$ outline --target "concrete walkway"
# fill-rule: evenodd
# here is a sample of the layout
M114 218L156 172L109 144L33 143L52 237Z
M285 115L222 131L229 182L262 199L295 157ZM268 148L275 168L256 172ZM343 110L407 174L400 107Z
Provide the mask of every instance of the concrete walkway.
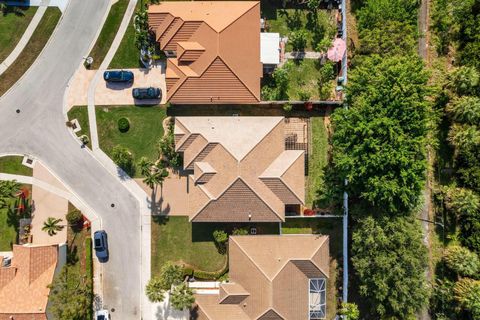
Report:
M121 42L134 12L137 0L130 0L128 6L117 33L112 43L110 48L105 57L99 69L93 78L88 89L88 95L87 99L88 103L88 117L90 126L92 149L99 149L98 137L98 133L96 124L95 105L95 93L98 83L102 77L103 72L107 69L117 50Z
M29 41L33 33L37 27L43 16L47 8L49 1L47 0L38 8L30 23L19 41L14 49L4 61L0 65L0 75L4 73L15 61L23 50Z
M320 52L313 52L308 51L304 52L286 52L285 55L285 59L320 59L322 55Z

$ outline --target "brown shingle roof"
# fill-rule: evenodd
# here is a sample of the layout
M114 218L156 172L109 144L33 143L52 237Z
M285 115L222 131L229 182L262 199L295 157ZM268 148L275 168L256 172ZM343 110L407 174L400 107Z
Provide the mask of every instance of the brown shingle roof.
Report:
M14 315L16 319L24 319L28 316L35 319L46 319L42 316L45 312L50 289L46 287L52 282L57 262L58 250L58 246L24 246L14 245L13 250L13 256L11 266L4 268L0 267L0 279L8 279L0 288L0 317Z
M173 103L257 103L260 99L260 80L262 73L260 58L260 6L258 1L168 1L149 6L149 25L154 32L162 50L168 50L177 51L177 58L168 58L166 78L168 84L167 99Z
M237 319L233 314L238 315L238 319L249 319L276 320L284 319L293 320L308 319L309 303L309 278L328 278L329 266L329 245L328 236L308 235L270 235L268 236L231 236L229 243L229 273L230 283L220 285L220 296L210 296L197 295L197 303L205 318L212 320ZM226 304L221 304L228 296L229 291L243 293L242 299L232 299Z
M304 151L285 151L285 125L283 117L177 117L175 121L175 132L176 150L182 152L184 157L184 169L193 170L192 178L187 193L190 211L187 213L193 222L219 222L223 221L236 222L276 222L284 220L285 204L304 204Z

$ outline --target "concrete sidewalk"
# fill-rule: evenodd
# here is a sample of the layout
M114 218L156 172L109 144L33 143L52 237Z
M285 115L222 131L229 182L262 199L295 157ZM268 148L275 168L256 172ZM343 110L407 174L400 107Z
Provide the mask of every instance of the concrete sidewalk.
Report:
M0 75L4 73L15 61L28 43L33 33L37 27L43 16L47 8L49 1L47 0L45 5L40 6L36 12L27 28L19 41L14 49L4 61L0 65Z

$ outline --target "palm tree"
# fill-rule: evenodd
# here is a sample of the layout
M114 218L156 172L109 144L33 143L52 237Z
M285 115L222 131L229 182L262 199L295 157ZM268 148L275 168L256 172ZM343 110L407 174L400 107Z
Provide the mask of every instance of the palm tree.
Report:
M48 217L44 224L41 230L47 232L49 236L52 236L56 234L57 232L62 230L65 226L63 225L59 225L59 223L63 220L59 218L57 219L53 217Z
M188 287L187 283L183 282L183 283L175 287L172 291L170 297L170 301L173 307L178 310L182 310L189 309L195 301L195 299L193 295L193 291Z

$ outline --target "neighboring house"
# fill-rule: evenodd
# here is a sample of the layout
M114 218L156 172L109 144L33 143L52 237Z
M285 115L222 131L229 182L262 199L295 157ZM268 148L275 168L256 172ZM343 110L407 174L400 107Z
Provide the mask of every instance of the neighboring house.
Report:
M327 280L329 276L329 236L309 235L262 235L260 236L231 236L229 242L229 282L220 284L219 295L196 295L196 307L192 310L193 318L200 320L222 320L226 319L237 320L313 320L326 318L326 298Z
M305 158L303 150L285 150L285 122L283 117L176 117L174 130L176 151L183 153L183 165L188 174L186 201L188 202L188 214L191 222L283 222L287 213L299 214L304 203L305 191Z
M50 290L47 286L51 284L59 262L59 250L57 245L39 246L23 245L14 245L10 256L0 256L0 320L47 320L46 311Z
M260 61L260 3L256 1L166 1L156 5L150 5L148 9L149 26L154 33L160 48L168 56L166 70L167 101L177 104L241 104L256 103L260 101L260 82L262 75L262 65Z

